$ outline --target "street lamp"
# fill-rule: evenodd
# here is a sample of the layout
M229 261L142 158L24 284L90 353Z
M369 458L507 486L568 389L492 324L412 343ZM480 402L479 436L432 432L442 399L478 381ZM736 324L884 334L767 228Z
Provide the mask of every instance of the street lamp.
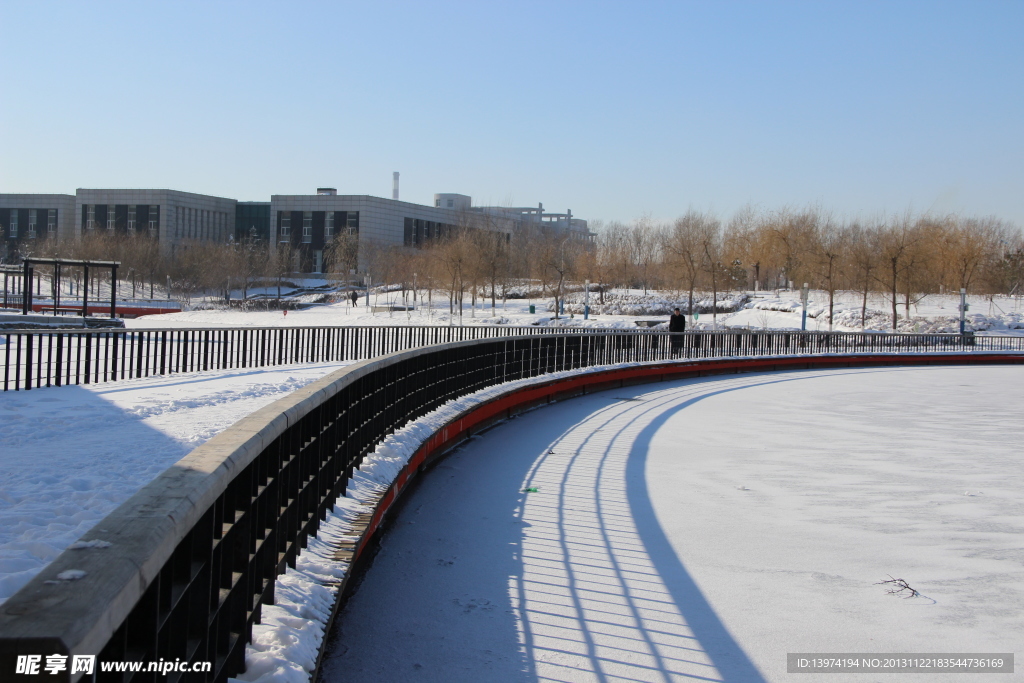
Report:
M808 283L804 283L801 292L802 314L801 330L806 331L807 310L809 287Z

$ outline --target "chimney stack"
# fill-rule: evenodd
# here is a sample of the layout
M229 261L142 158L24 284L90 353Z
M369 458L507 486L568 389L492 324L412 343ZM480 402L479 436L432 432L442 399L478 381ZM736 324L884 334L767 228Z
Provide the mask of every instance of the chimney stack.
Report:
M399 197L399 172L393 172L393 199L398 201Z

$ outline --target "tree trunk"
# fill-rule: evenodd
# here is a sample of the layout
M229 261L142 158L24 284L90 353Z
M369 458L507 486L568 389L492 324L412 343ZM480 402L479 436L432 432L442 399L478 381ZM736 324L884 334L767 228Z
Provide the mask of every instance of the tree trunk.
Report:
M892 264L892 281L890 290L891 296L892 329L895 332L897 328L897 314L898 298L897 267L895 261Z
M715 272L713 268L712 273L713 304L712 310L713 322L713 329L717 331L717 280Z
M830 289L829 294L829 332L833 331L833 321L834 301L834 297L835 291L832 289Z
M862 302L862 313L861 317L862 319L861 323L862 331L864 330L866 323L866 310L868 295L868 286L866 283L863 291Z

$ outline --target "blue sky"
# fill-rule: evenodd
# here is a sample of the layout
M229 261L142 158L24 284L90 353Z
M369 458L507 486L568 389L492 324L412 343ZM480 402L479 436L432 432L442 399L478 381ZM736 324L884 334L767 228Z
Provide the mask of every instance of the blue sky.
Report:
M476 203L536 205L592 219L672 218L692 207L728 215L748 203L763 210L817 204L846 217L910 210L995 215L1024 226L1024 77L1024 2L530 2L403 3L109 2L72 3L0 1L0 192L72 192L78 187L163 187L250 200L268 200L270 194L308 193L325 184L345 193L390 196L392 171L402 172L402 199L429 204L435 191L469 193Z

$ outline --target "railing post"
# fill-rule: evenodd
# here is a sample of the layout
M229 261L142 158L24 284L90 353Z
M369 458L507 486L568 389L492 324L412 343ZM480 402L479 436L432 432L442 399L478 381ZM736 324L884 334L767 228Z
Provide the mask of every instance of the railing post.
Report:
M161 332L160 353L160 376L166 375L167 345L167 331Z
M63 347L64 333L57 333L57 339L55 385L58 387L62 386L61 376L62 374Z
M92 362L92 334L88 332L84 333L85 343L85 361L84 384L90 384L91 380Z
M26 335L26 352L25 375L25 390L30 390L32 387L32 368L33 346L33 340L34 336L31 332ZM29 280L29 289L31 285L31 280Z
M111 377L111 381L117 381L118 377L118 367L117 363L118 357L118 341L119 333L114 332L111 333L112 339Z

